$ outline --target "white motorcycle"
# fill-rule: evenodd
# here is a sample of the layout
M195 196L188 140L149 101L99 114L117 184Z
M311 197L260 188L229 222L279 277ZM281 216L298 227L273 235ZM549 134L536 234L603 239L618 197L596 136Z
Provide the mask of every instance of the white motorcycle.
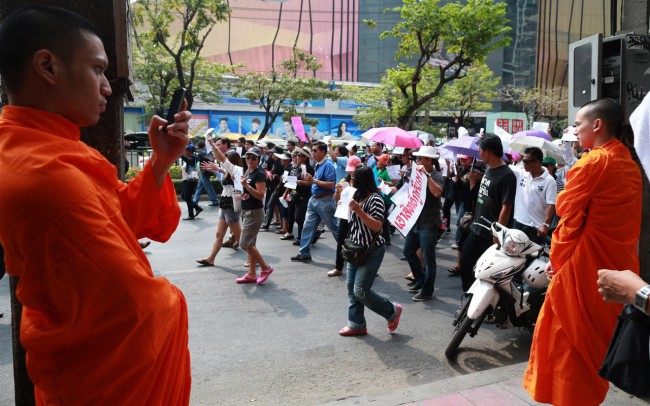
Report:
M446 358L454 358L461 343L469 332L470 337L475 336L486 317L492 315L498 328L520 327L532 331L545 297L549 281L545 273L545 267L548 260L547 249L531 241L523 231L507 228L496 222L489 228L497 238L499 243L491 246L479 259L474 268L476 280L465 295L452 324L457 327L445 352Z

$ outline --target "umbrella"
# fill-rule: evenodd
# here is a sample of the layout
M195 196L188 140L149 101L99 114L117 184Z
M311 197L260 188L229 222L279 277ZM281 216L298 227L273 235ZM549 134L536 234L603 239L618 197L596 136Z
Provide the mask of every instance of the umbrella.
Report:
M477 159L481 159L478 145L479 137L465 136L448 142L440 147L438 148L450 151L455 155L460 154L472 157Z
M545 156L552 157L560 164L565 164L562 148L555 144L545 139L531 136L521 136L511 141L510 146L516 152L523 155L523 151L528 147L536 147L541 149Z
M374 128L367 131L362 134L362 138L365 138L371 141L378 142L393 146L399 146L412 149L421 147L423 144L421 140L416 136L398 127L384 127L380 128Z
M435 148L443 159L454 162L453 161L457 160L453 152L447 149L440 147L435 147Z
M512 139L516 139L525 136L535 137L543 139L550 141L552 141L552 137L545 132L544 131L536 130L524 130L526 131L522 131L515 133L512 137Z

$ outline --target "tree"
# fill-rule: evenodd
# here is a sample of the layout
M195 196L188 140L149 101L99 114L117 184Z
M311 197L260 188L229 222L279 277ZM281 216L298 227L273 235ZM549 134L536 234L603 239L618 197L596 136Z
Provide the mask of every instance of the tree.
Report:
M331 87L331 83L312 77L299 77L307 71L316 72L321 66L313 56L294 49L293 55L280 63L279 71L275 66L270 74L256 73L250 73L239 75L239 80L234 86L234 95L248 99L254 103L258 103L265 113L265 122L259 136L260 140L268 133L277 117L289 107L293 105L293 112L298 104L305 100L321 100L326 99L335 100L339 99L339 92Z
M456 2L439 7L439 0L404 0L404 5L392 10L401 13L401 20L392 30L381 33L380 38L394 37L399 40L396 58L404 57L415 61L414 67L403 64L387 71L388 80L396 87L401 96L397 112L398 126L407 130L411 129L417 114L427 102L439 95L445 85L453 81L465 77L465 67L484 62L489 53L510 43L510 38L506 35L510 30L507 23L505 2L494 4L493 0L468 0L466 5Z
M560 112L560 106L564 105L567 101L566 97L560 88L555 88L543 90L536 88L516 88L506 87L501 90L501 99L512 103L520 108L522 112L526 114L529 127L532 126L532 123L546 117L550 121L555 121Z
M207 79L207 83L216 84L208 76L223 69L210 65L200 58L200 54L208 36L217 22L227 20L230 10L225 0L139 0L133 8L134 23L141 31L135 34L140 53L136 71L138 78L146 83L151 92L151 97L156 110L160 112L166 104L171 93L170 86L174 83L186 89L186 98L190 109L198 93L195 88L203 89L203 86L198 87L196 82L202 78ZM181 25L177 35L172 36L169 28ZM207 90L205 94L216 94L216 90Z
M471 118L472 112L483 111L488 111L492 109L492 102L498 97L498 92L496 88L499 84L501 78L495 78L493 73L485 63L480 65L468 67L465 73L465 78L461 80L455 80L449 85L445 87L438 97L434 98L432 104L434 110L449 111L454 118L458 118L460 125L464 125L465 121Z
M353 120L356 123L362 128L368 128L397 125L397 118L393 111L393 106L396 99L400 97L397 92L394 86L383 77L379 86L373 87L364 87L348 85L343 87L342 97L353 100L365 106L358 108Z

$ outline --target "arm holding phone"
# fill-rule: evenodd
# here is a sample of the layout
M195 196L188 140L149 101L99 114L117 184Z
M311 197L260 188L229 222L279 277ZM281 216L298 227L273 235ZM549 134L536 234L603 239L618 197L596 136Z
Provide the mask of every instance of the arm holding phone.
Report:
M156 115L152 119L149 128L149 137L153 152L150 162L153 173L157 184L159 188L164 184L169 169L184 152L189 142L189 120L192 115L187 109L187 102L184 98L185 89L178 89L174 94L166 120Z

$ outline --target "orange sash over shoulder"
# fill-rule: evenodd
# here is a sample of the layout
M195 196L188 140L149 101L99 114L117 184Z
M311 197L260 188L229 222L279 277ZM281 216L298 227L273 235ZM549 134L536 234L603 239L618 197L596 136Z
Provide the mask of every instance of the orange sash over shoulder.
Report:
M155 277L137 239L147 237L160 241L168 240L177 227L180 213L173 186L170 179L159 190L149 164L136 179L127 185L118 180L116 168L97 152L79 140L79 129L63 117L42 111L5 105L0 118L0 243L4 248L8 274L21 277L16 294L23 306L21 341L26 350L28 372L34 383L38 405L188 405L191 385L186 302L181 292L165 278Z
M565 190L558 195L557 212L561 219L552 239L551 263L557 272L552 281L535 329L529 364L522 383L535 401L557 405L594 405L602 403L608 390L608 383L597 374L605 355L622 306L604 302L597 290L597 270L602 268L639 271L637 246L640 230L642 198L642 186L640 172L626 147L617 140L612 140L601 147L593 149L568 172Z

